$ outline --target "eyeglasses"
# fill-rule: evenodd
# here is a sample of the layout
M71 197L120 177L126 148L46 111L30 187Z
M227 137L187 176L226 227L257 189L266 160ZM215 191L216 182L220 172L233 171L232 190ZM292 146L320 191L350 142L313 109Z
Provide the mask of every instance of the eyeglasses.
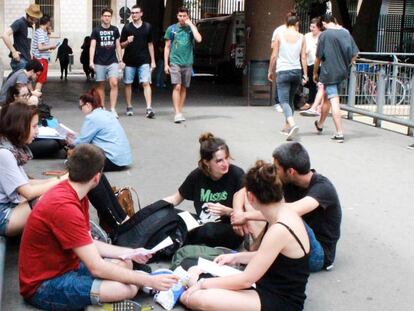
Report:
M86 104L87 106L87 103L82 103L84 104L81 104L78 106L81 111L82 109Z

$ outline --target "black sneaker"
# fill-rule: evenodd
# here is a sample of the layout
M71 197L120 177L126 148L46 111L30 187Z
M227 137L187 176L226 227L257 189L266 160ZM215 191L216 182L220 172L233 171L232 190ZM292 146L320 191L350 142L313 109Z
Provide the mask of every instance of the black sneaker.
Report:
M410 149L414 150L414 144L410 144L412 145L408 145L407 148Z
M318 120L315 120L314 125L318 133L322 133L323 129L322 127L319 127L318 122Z
M146 110L146 118L150 118L151 119L155 117L155 113L153 112L151 108L150 108Z
M124 300L122 301L110 303L105 303L101 306L103 310L108 311L141 311L141 305L138 303L134 301L130 300Z
M335 135L331 137L331 140L335 141L339 143L343 143L344 141L344 137L343 135L339 135L335 134Z

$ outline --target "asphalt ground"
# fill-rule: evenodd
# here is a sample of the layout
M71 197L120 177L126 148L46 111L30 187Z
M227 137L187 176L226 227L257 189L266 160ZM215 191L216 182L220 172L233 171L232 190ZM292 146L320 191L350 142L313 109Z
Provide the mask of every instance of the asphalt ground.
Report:
M311 274L308 284L305 310L313 311L330 310L412 310L412 300L414 272L414 253L413 172L414 152L405 148L413 139L398 133L376 128L353 121L344 120L345 144L332 143L329 138L334 132L332 120L328 119L322 136L315 133L313 118L302 117L296 114L296 120L301 129L297 140L304 144L311 156L312 166L331 180L337 188L343 209L342 235L338 245L335 266L332 271ZM135 93L133 99L135 114L132 118L124 116L125 104L121 88L118 104L121 122L128 135L133 152L134 164L128 171L107 173L110 183L119 186L133 186L138 192L143 206L175 192L188 173L195 168L198 160L198 136L205 131L210 131L217 136L225 138L230 148L233 162L246 170L258 159L271 160L271 154L274 148L285 141L285 137L279 133L283 123L283 115L268 106L247 106L247 100L239 95L239 87L230 85L217 85L206 79L194 81L189 91L185 109L186 123L174 124L169 88L155 90L153 103L156 119L151 120L144 118L145 108L142 92ZM52 77L44 89L45 102L53 107L52 113L64 124L78 131L83 121L83 116L78 108L78 97L92 86L92 82L85 82L81 75L69 77L68 83ZM3 310L34 310L19 296L17 266L18 246L15 242L8 244L5 276ZM62 160L31 160L25 170L34 177L41 177L41 171L64 168ZM156 310L163 310L148 298L139 296L136 301L153 305ZM185 202L180 207L191 210L192 202ZM175 310L184 310L181 306Z

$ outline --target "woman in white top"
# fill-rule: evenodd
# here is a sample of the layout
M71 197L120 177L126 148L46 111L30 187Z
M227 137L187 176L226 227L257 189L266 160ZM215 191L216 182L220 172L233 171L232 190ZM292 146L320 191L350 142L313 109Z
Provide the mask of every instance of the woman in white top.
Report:
M313 73L314 61L315 61L317 44L318 42L319 36L323 29L323 26L319 18L313 18L310 23L310 32L305 34L306 49L307 63L307 67L308 73ZM314 79L308 79L306 86L309 90L309 95L307 103L308 103L306 109L310 108L314 101L315 101L315 97L317 92L317 87L313 80Z
M269 66L268 75L268 80L273 81L276 66L276 79L279 101L282 106L286 121L284 128L282 133L287 135L287 140L291 140L297 133L299 129L294 120L293 115L294 108L293 103L294 95L302 80L302 66L304 71L303 80L304 84L308 79L307 73L306 50L306 45L302 35L297 31L299 21L296 16L289 16L286 20L286 30L277 34L272 46L272 53Z

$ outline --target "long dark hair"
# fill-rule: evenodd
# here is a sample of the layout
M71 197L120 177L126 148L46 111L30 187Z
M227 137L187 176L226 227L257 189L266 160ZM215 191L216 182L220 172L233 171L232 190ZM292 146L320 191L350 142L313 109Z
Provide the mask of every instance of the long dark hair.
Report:
M28 105L26 102L18 100L9 104L4 105L1 110L0 115L0 137L6 138L8 140L14 145L18 147L23 147L26 143L29 137L31 128L31 122L34 116L38 114L37 109L35 106Z
M224 150L227 157L230 157L229 149L226 143L223 139L216 137L210 132L207 132L200 135L199 139L200 147L200 159L198 162L198 166L203 172L206 176L210 176L209 168L204 162L204 160L209 161L213 158L215 153L220 150Z

